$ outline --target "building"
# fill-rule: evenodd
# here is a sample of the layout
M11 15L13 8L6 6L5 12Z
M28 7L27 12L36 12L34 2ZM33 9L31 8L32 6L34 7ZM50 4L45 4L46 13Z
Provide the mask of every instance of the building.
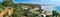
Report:
M45 15L52 15L52 11L42 11L42 12L41 16L42 15L45 17L47 16Z

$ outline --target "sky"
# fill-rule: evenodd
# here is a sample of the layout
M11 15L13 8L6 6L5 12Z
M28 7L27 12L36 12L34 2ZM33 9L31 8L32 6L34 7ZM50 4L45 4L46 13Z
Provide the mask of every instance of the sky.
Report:
M42 6L42 9L47 11L48 9L48 11L51 10L58 10L56 11L60 12L60 0L11 0L15 3L28 3L39 4ZM0 1L1 2L3 1L0 0Z

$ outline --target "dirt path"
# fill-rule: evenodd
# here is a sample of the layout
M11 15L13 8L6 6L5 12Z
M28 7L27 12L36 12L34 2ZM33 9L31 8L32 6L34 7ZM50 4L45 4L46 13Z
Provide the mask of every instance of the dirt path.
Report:
M7 7L0 13L0 17L4 17L3 16L7 11L8 13L8 7Z
M13 12L13 8L11 9L10 10L7 6L0 14L0 17L3 17L4 13L5 15L7 11L8 12L8 16L6 16L6 17L10 16Z
M9 12L8 16L5 16L8 17L11 15L12 15L13 11L13 8L11 8L10 10L9 8L8 14Z

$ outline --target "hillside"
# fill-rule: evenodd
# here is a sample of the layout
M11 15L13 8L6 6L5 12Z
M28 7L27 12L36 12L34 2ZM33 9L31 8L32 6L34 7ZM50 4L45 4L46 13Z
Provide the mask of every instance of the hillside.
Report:
M0 13L1 17L5 17L3 16L7 17L11 16L9 17L38 17L41 12L39 12L43 10L41 10L41 6L38 4L27 4L19 3L19 4L7 5L3 3L1 3L0 6L0 11L1 9Z

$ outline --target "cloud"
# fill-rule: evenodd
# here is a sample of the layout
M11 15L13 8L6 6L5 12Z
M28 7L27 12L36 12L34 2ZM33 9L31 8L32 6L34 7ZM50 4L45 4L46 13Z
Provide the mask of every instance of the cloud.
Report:
M41 6L41 10L42 9L45 11L49 11L56 10L55 7L56 6Z

